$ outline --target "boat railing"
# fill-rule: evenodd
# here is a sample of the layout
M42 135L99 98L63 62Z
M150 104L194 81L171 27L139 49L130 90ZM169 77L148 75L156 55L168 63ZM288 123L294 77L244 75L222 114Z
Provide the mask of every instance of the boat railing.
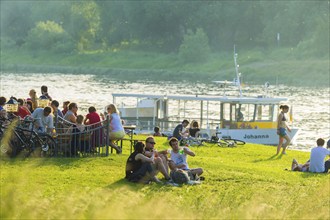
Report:
M147 133L152 134L152 132L155 126L159 126L160 130L166 133L172 133L175 127L182 122L183 119L177 119L179 118L171 119L173 118L169 119L158 119L154 121L151 119L124 119L125 123L125 125L135 125L136 127L136 132L143 133ZM210 119L207 121L205 120L200 126L201 129L210 131L215 130L220 127L220 120L218 119ZM194 120L198 122L200 122L200 118L186 118L187 120L191 122Z

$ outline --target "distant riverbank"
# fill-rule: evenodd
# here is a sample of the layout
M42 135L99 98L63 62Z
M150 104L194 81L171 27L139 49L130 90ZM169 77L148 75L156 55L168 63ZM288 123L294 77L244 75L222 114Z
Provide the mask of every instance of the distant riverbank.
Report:
M1 55L1 71L9 72L30 73L59 73L82 74L91 74L108 77L114 80L123 80L134 81L138 80L167 81L192 81L209 82L215 80L226 80L231 81L235 76L234 62L231 53L213 54L207 62L203 63L181 63L175 54L160 54L141 52L111 52L82 54L60 55L45 53L30 53L26 51L18 51L4 51ZM298 59L291 55L285 52L276 54L272 53L263 53L259 51L246 51L239 54L238 61L242 75L243 82L250 84L263 84L267 81L273 84L280 84L300 86L310 86L314 87L323 86L329 86L330 81L329 64L329 59L325 58L319 59L314 58L302 59Z

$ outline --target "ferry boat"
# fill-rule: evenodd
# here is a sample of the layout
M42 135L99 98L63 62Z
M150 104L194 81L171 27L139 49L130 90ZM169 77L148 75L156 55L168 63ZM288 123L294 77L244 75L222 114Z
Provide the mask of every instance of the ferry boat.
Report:
M215 135L219 137L237 139L247 142L270 145L277 145L278 141L277 128L277 116L280 112L279 105L283 103L287 104L288 99L284 97L271 97L266 94L255 97L244 97L242 92L237 62L237 54L234 52L234 57L236 73L236 78L231 85L237 85L239 94L235 97L230 97L225 94L222 96L198 95L178 95L154 94L113 93L113 103L117 105L123 120L128 124L136 124L136 133L153 133L153 129L156 125L166 134L171 135L176 125L182 122L183 119L196 120L200 124L202 136L210 138ZM291 132L288 132L293 144L296 138L298 132L298 128L293 128L291 123ZM264 87L267 89L269 85L267 82ZM292 119L292 110L290 113L290 119ZM227 81L216 81L222 83ZM131 104L127 104L129 99Z

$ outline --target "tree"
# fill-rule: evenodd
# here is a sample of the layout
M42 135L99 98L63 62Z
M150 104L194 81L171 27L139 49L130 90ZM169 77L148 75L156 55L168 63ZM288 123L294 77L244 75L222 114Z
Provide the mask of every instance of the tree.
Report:
M43 22L38 22L35 28L31 29L28 34L25 45L28 48L32 50L52 50L56 52L70 52L74 49L74 45L72 40L70 36L64 30L61 26L53 21L47 21Z
M199 28L198 28L195 34L192 31L188 30L188 32L184 37L183 43L181 45L179 51L179 57L185 62L201 62L207 60L210 54L210 48L208 42L208 38L203 29Z

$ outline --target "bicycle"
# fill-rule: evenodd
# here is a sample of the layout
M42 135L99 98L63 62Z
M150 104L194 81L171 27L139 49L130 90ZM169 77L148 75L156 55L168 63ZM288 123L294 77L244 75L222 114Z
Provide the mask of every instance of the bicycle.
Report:
M216 144L221 147L235 147L239 145L245 145L246 142L237 139L233 139L229 137L223 137L219 138L217 135L222 133L218 133L217 131L216 135L211 137L211 139L203 139L202 142L203 144L203 142L212 144Z
M46 156L47 152L50 156L54 156L56 147L56 143L52 136L46 133L39 133L34 130L33 125L37 119L28 118L22 121L13 122L12 125L7 128L6 132L9 136L8 141L1 144L1 149L3 153L5 148L7 151L6 153L11 157L15 157L23 152L24 158L29 157L33 153L39 148L41 149L40 156ZM4 147L3 145L8 145ZM18 123L18 125L15 124Z

